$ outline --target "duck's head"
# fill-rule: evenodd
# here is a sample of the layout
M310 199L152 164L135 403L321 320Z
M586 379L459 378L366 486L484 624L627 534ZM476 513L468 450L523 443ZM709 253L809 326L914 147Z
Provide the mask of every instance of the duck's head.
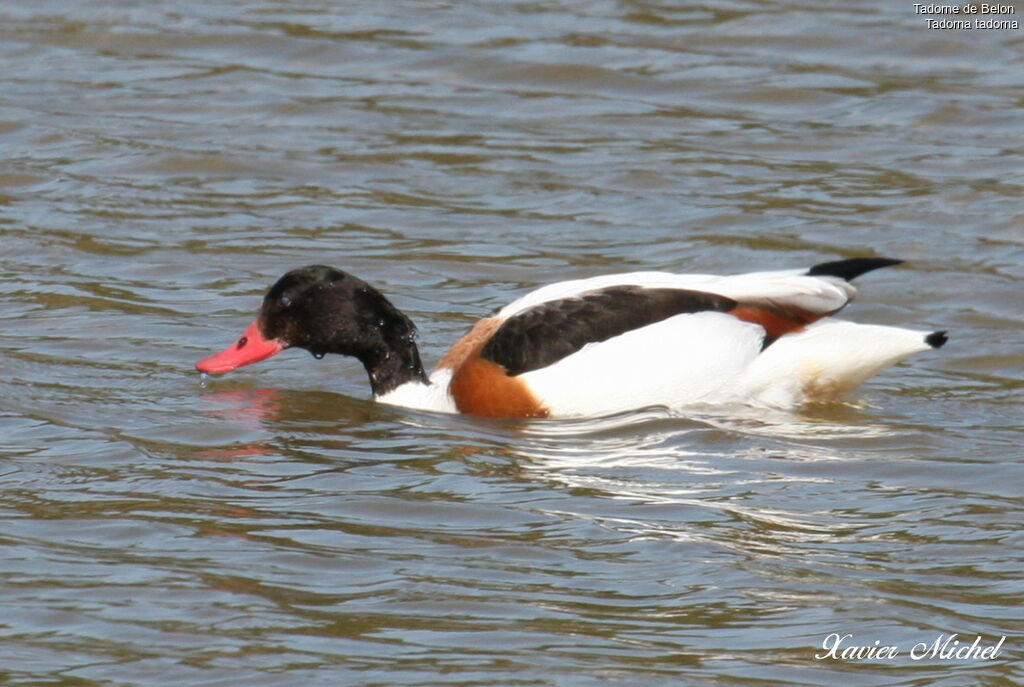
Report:
M307 350L318 359L329 353L356 357L366 366L375 393L382 393L381 386L391 386L397 372L401 384L410 377L424 377L414 341L416 330L412 322L377 290L362 280L338 269L321 265L313 265L292 270L280 278L265 295L258 315L236 342L221 352L197 362L195 367L203 373L222 373L269 358L287 348L296 347Z

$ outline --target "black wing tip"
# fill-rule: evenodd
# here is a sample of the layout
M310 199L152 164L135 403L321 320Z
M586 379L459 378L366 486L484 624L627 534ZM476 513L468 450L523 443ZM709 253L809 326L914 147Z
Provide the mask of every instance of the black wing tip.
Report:
M941 331L936 331L929 334L925 337L925 343L934 349L941 348L948 340L948 336L946 330L939 330Z
M881 268L901 264L905 261L899 259L859 257L844 260L834 261L819 264L812 267L807 272L807 276L835 276L850 281L867 272Z

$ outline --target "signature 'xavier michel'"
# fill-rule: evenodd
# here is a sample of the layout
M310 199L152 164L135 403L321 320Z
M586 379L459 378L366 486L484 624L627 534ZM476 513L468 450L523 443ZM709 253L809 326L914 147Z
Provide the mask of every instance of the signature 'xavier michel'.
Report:
M447 352L429 378L422 367L412 322L371 285L338 269L317 265L291 270L270 288L255 321L233 345L195 365L203 373L221 373L265 359L289 347L305 348L318 358L328 353L354 356L365 366L376 400L408 407L498 417L553 417L599 415L654 405L675 406L747 403L790 407L808 401L833 399L885 368L917 352L944 345L946 332L926 332L888 326L857 324L831 317L850 302L857 291L849 281L871 270L901 263L888 258L855 258L816 265L808 269L762 272L727 276L638 272L556 283L531 292L479 322Z

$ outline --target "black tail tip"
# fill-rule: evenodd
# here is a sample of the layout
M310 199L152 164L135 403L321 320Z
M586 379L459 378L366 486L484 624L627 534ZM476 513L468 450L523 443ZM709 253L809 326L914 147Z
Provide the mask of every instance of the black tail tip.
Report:
M925 337L925 343L935 349L941 348L948 340L947 332L943 330L944 331L936 331L929 334Z
M810 276L836 276L849 281L869 271L885 267L901 264L902 260L887 258L873 258L861 257L818 264L810 268L807 273Z

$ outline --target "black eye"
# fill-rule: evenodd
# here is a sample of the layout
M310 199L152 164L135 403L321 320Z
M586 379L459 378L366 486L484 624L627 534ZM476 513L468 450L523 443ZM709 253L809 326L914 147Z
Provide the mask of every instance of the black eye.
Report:
M238 341L236 346L236 350L242 348L246 346L248 342L247 337L243 336Z

